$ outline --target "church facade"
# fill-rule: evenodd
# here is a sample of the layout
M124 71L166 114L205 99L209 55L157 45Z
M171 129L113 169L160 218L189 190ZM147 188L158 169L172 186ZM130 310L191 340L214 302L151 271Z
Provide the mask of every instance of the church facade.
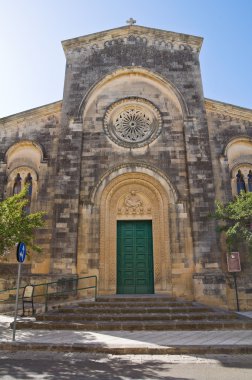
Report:
M215 222L208 218L216 199L228 202L237 192L237 178L242 175L242 186L251 192L252 146L252 110L247 109L204 98L199 58L203 38L133 25L123 27L68 40L62 42L66 58L66 68L63 100L0 119L0 194L2 199L19 191L26 183L30 183L31 211L44 210L47 214L46 226L37 233L37 241L43 250L43 254L32 254L32 259L24 264L24 277L35 283L74 276L98 275L98 294L168 294L226 308L235 308L235 296L232 277L227 271L225 242L216 232ZM242 269L237 278L242 309L252 308L252 267L245 251L241 254ZM1 288L15 286L16 263L14 253L0 259Z

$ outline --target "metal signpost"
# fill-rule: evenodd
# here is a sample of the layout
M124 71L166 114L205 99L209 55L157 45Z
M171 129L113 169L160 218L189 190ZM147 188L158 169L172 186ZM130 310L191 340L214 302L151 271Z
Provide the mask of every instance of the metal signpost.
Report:
M231 254L227 254L227 258L228 272L232 273L234 278L234 282L236 295L237 311L240 311L239 304L238 294L236 277L236 273L241 271L240 259L240 255L239 252L231 252Z
M14 318L13 329L13 337L12 341L15 341L16 326L16 322L18 310L18 304L19 292L20 282L21 266L25 259L26 255L26 247L25 243L21 242L20 242L17 247L17 253L18 269L17 288L16 295L15 314Z

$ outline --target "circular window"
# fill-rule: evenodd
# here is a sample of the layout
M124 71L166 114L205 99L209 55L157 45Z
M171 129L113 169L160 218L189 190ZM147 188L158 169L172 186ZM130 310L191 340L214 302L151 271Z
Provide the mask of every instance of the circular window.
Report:
M122 146L134 148L140 147L150 143L152 141L157 137L161 130L161 116L157 108L150 102L144 99L138 98L128 98L119 101L111 105L105 114L104 125L105 131L113 141Z

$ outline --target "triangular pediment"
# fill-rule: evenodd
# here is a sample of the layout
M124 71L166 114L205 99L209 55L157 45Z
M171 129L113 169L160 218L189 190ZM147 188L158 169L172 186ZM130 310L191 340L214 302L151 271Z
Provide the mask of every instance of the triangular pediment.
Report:
M154 45L161 48L176 46L178 48L183 49L183 47L188 47L192 50L199 52L203 41L202 37L195 36L147 27L136 25L128 25L117 28L99 32L75 38L62 41L63 48L66 54L70 51L80 48L91 47L89 48L98 49L107 45L119 42L132 44L135 43L143 43L147 45Z

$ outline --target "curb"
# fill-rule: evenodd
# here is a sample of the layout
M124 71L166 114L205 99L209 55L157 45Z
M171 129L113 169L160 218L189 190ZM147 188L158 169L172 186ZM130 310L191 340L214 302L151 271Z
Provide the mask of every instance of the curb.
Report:
M60 344L36 343L14 342L2 342L0 345L0 351L9 351L13 352L22 351L41 351L64 352L74 352L97 353L120 355L135 354L163 355L167 354L171 355L194 354L252 354L252 345L220 345L216 346L188 345L178 345L170 347L165 346L149 347L137 347L113 346L108 346L93 344Z

